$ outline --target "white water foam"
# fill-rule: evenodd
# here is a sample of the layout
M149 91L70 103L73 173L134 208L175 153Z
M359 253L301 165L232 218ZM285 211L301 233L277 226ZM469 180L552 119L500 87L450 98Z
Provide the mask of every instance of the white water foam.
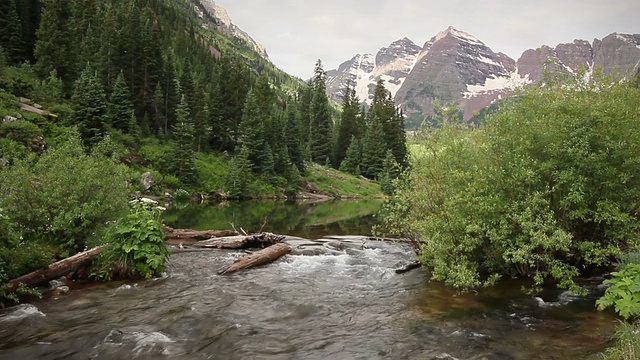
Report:
M45 317L46 315L39 310L36 306L29 304L23 304L17 306L10 312L6 315L0 317L0 322L9 322L18 321L30 317Z

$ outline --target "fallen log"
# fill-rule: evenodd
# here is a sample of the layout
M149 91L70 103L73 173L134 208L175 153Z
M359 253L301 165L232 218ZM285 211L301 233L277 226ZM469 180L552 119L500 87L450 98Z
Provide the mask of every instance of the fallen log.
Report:
M244 256L227 266L218 271L218 275L224 275L265 264L276 260L282 256L291 252L291 248L286 243L278 243L263 249Z
M196 241L210 239L216 237L221 237L237 235L238 233L233 230L203 230L181 229L176 229L166 226L164 229L168 241L172 240L175 241Z
M283 235L278 235L270 233L259 233L261 234L247 235L227 236L200 241L191 245L197 247L227 249L264 248L282 242L286 237Z
M414 269L419 268L423 265L422 264L420 261L415 261L415 262L407 264L400 268L396 269L395 268L395 273L398 274L406 273L407 272Z
M105 247L105 244L77 254L54 263L46 267L9 281L9 286L6 291L10 293L18 289L21 284L31 287L38 286L71 273L75 271L82 266L90 262L102 252Z

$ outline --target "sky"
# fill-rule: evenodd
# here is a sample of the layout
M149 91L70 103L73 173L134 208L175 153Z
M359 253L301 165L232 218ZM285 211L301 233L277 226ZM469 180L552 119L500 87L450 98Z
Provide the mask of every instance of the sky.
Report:
M334 69L357 54L374 53L396 40L406 37L421 46L439 32L451 26L475 36L496 52L502 52L517 60L525 50L545 45L554 46L560 43L569 43L576 39L592 41L596 38L600 39L614 32L640 34L640 0L442 0L438 1L416 0L214 0L219 5L226 9L234 24L250 34L252 38L266 47L270 59L280 69L304 79L311 78L316 60L321 59L325 70Z

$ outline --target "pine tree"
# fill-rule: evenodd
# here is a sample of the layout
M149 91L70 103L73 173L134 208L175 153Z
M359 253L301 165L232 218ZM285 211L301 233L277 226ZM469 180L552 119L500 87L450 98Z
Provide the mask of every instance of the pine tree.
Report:
M361 131L360 127L362 126L358 119L360 109L359 104L359 100L354 89L348 87L345 91L341 115L336 138L336 151L334 161L336 165L341 164L346 156L347 150L353 137L359 138Z
M331 140L332 128L331 117L328 100L326 93L326 74L322 67L322 63L319 59L315 68L315 75L313 79L313 96L310 109L311 117L311 126L310 131L312 160L317 163L321 164L325 164L330 157L331 149Z
M132 129L130 127L130 121L133 110L129 89L125 81L124 75L121 71L116 80L113 90L109 99L109 105L108 114L111 126L116 129L121 131L124 133L130 133Z
M87 64L80 77L75 83L75 91L72 97L72 101L74 112L74 124L77 126L85 145L89 146L98 143L105 134L106 130L105 124L108 122L107 111L107 102L105 93L95 71L90 64Z
M373 118L367 128L362 145L362 159L361 170L363 175L371 179L375 179L380 175L387 150L385 142L385 136L381 122L377 118Z
M42 0L42 15L40 25L37 32L37 38L35 50L35 55L37 59L37 68L44 77L55 69L64 82L68 84L74 79L73 67L75 66L75 55L78 51L73 49L73 39L75 38L68 22L72 15L70 1L48 0Z
M354 175L361 175L361 170L360 165L362 162L362 150L361 141L354 136L352 136L351 140L344 159L340 165L340 170L344 172L350 173Z
M303 144L304 142L302 134L302 128L298 114L296 105L292 100L287 104L286 113L285 136L285 141L288 152L288 155L291 162L297 168L300 173L304 172L304 163Z
M398 178L400 174L400 165L396 161L393 152L390 150L388 150L384 160L382 170L379 178L381 189L384 193L388 195L392 195L395 191L394 180Z
M258 105L257 100L251 90L247 96L241 122L239 128L238 145L247 149L249 162L252 164L252 170L258 173L264 170L265 151L265 142L264 126Z
M22 25L20 17L19 17L15 0L5 0L0 5L0 47L4 48L7 54L7 60L9 64L15 65L20 63L26 59L25 48L22 36Z
M175 148L172 161L172 169L174 174L185 184L194 186L196 178L195 163L194 138L194 128L191 119L188 106L183 95L182 99L176 110L177 116L177 121L174 126Z
M249 181L249 173L251 172L252 165L248 158L249 152L247 148L243 146L240 146L238 153L230 162L230 170L227 179L228 193L228 197L237 199L241 199L245 197L248 189Z

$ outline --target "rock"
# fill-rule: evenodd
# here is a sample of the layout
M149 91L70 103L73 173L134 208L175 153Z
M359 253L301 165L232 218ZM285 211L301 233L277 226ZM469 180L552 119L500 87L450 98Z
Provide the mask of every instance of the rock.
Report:
M8 115L3 118L3 122L13 122L18 120L18 118Z
M332 249L339 250L344 250L345 248L345 246L341 241L337 240L330 240L324 245Z
M140 181L142 186L145 191L148 191L155 183L155 181L153 177L151 172L146 172L142 174Z

